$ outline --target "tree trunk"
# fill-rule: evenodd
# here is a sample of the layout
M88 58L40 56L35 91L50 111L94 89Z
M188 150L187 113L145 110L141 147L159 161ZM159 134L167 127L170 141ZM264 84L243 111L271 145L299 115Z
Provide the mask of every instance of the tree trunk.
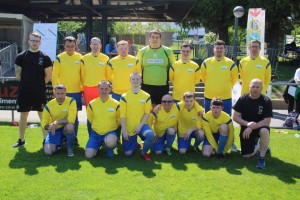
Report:
M228 27L220 26L218 28L217 26L217 31L219 35L219 39L224 41L226 45L229 45L229 38L228 31Z

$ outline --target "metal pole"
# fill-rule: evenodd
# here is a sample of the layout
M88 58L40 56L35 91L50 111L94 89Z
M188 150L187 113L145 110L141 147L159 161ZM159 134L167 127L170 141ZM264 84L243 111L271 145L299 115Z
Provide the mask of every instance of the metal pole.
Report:
M233 56L234 60L235 64L237 61L237 50L238 34L238 19L239 18L235 17L235 21L234 28L235 32L234 30L234 50L233 48L234 58Z

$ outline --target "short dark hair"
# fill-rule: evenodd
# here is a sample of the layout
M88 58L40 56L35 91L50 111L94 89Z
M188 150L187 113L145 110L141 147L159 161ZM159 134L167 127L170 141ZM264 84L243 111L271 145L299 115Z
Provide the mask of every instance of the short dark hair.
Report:
M64 38L63 43L64 45L67 41L71 42L75 42L75 45L77 43L75 38L72 36L68 36Z
M186 42L185 42L181 45L181 49L184 48L190 47L191 51L193 48L193 47L190 43Z
M217 106L223 106L223 102L221 98L217 97L216 97L212 99L211 102L211 107L212 105Z
M219 45L224 45L225 48L225 42L222 40L217 40L214 44L214 46Z
M112 87L111 83L107 80L101 80L98 84L98 86L99 88L102 83L106 83L109 87L110 89Z

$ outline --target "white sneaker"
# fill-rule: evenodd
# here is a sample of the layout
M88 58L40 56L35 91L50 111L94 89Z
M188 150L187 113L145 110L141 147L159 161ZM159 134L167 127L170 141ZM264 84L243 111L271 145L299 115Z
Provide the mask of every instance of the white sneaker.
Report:
M75 155L73 151L73 149L69 148L68 147L68 151L67 156L69 157L73 157Z
M231 152L240 152L241 150L242 149L238 149L235 144L236 143L232 143L231 150Z

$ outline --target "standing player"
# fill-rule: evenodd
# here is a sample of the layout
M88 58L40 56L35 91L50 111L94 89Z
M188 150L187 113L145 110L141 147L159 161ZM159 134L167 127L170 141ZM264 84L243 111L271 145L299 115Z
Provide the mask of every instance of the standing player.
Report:
M153 147L153 151L157 154L161 154L164 149L168 155L172 155L171 148L176 136L179 111L180 110L178 104L175 104L171 95L167 94L162 97L162 98L161 102L162 106L160 106L158 111L156 112L152 111L148 120L148 124L153 128L155 135Z
M45 141L44 150L46 155L53 155L57 150L57 146L61 146L61 143L64 135L66 136L68 143L68 151L67 156L70 157L74 156L73 147L75 135L74 134L74 125L77 111L76 102L73 98L66 97L66 88L63 84L59 84L54 87L54 97L56 98L48 102L43 111L42 126L45 130L49 131Z
M261 80L263 84L262 93L265 95L267 91L268 85L270 84L271 78L271 67L272 69L270 62L267 58L264 57L259 55L260 49L261 49L261 45L260 41L256 40L251 40L249 43L248 48L250 52L250 56L248 56L244 58L240 61L239 67L240 75L242 86L241 95L246 94L244 93L249 93L249 86L251 81L255 78L259 79Z
M104 54L101 53L100 50L102 46L101 41L98 37L93 37L90 42L90 44L91 52L83 56L82 60L81 61L81 78L83 86L83 95L85 102L86 108L91 100L95 99L95 98L99 97L98 84L99 82L103 80L107 80L107 63L109 59L109 57Z
M95 156L102 145L105 145L108 158L109 157L113 157L114 153L113 148L115 148L117 144L117 135L116 130L120 124L120 120L119 103L115 100L111 98L109 94L111 90L111 84L107 81L101 81L98 86L100 95L100 98L97 98L90 102L87 109L87 113L88 121L92 124L92 129L86 146L86 150L85 154L87 158L91 158Z
M198 147L203 140L204 138L204 132L202 128L202 122L201 118L203 114L203 107L198 105L196 102L195 98L195 94L192 92L185 92L183 96L183 101L179 103L180 108L180 112L178 122L178 149L180 154L185 154L188 148L190 147L191 143L191 139L193 138L195 139L194 148L197 152L199 150Z
M225 154L228 150L233 142L234 132L233 124L231 118L227 113L223 112L223 101L217 97L212 99L211 104L211 110L203 115L202 119L203 127L205 134L205 139L203 143L203 148L202 152L203 156L210 157L215 150L218 159L225 160Z
M38 111L39 118L42 119L42 114L43 108L46 103L45 84L51 79L52 67L52 63L49 57L39 50L39 46L41 45L41 36L37 33L30 33L28 41L29 45L29 49L21 53L16 57L15 64L15 70L17 79L20 80L19 87L19 92L17 100L18 108L18 112L20 112L19 133L20 137L16 144L13 145L13 147L19 147L25 145L25 139L24 139L27 122L29 111ZM44 140L47 133L44 131Z
M150 127L146 124L145 124L149 116L151 109L151 100L149 94L140 89L141 79L141 75L137 73L130 74L131 89L127 92L123 94L120 100L120 116L123 138L123 145L126 156L131 156L137 148L137 136L144 140L144 144L141 153L141 157L146 160L151 160L150 156L147 153L151 148L153 146L154 134Z
M265 169L265 155L267 151L269 143L270 137L270 125L271 119L273 115L272 110L272 104L270 99L262 94L263 84L261 80L257 79L253 79L250 84L250 92L240 97L234 106L233 120L241 125L240 136L241 147L241 151L243 156L248 158L254 156L259 148L259 158L256 167L261 169ZM255 139L260 136L260 145L256 145Z
M174 64L175 58L173 51L169 48L165 46L161 45L161 32L155 28L154 30L150 31L149 36L149 45L143 48L138 52L137 57L141 63L142 69L143 75L142 73L143 78L142 89L150 94L153 105L159 104L161 100L163 95L168 94L169 92L168 74L170 66Z
M67 96L71 97L75 99L78 111L82 109L82 103L81 99L82 93L81 95L82 87L81 72L80 63L83 56L75 51L76 47L76 40L73 36L69 36L64 39L64 47L65 51L57 56L56 60L54 60L52 76L52 83L53 87L58 84L62 84L66 86L67 90ZM79 144L77 139L78 125L78 119L76 116L75 127L75 137L76 135L75 143Z
M204 60L201 66L200 72L200 76L202 81L205 85L205 89L204 96L205 100L204 102L205 112L210 111L211 99L217 96L221 98L223 102L224 111L231 116L232 102L231 97L232 99L232 88L238 80L238 69L235 63L230 59L225 56L225 49L226 51L225 43L221 40L217 40L214 45L214 56Z
M177 101L177 102L181 100L184 93L184 92L189 91L195 92L195 85L200 82L200 68L197 63L194 62L190 60L190 55L192 50L192 46L189 44L184 43L181 47L181 59L175 62L175 64L170 68L169 75L170 81L172 82L173 86L173 93L172 95L175 101Z
M117 50L119 55L109 60L108 65L107 76L108 80L112 83L112 97L118 101L120 100L122 94L126 92L130 89L130 75L134 72L141 73L141 68L139 60L135 57L131 55L128 54L128 42L123 40L122 40L117 43Z

